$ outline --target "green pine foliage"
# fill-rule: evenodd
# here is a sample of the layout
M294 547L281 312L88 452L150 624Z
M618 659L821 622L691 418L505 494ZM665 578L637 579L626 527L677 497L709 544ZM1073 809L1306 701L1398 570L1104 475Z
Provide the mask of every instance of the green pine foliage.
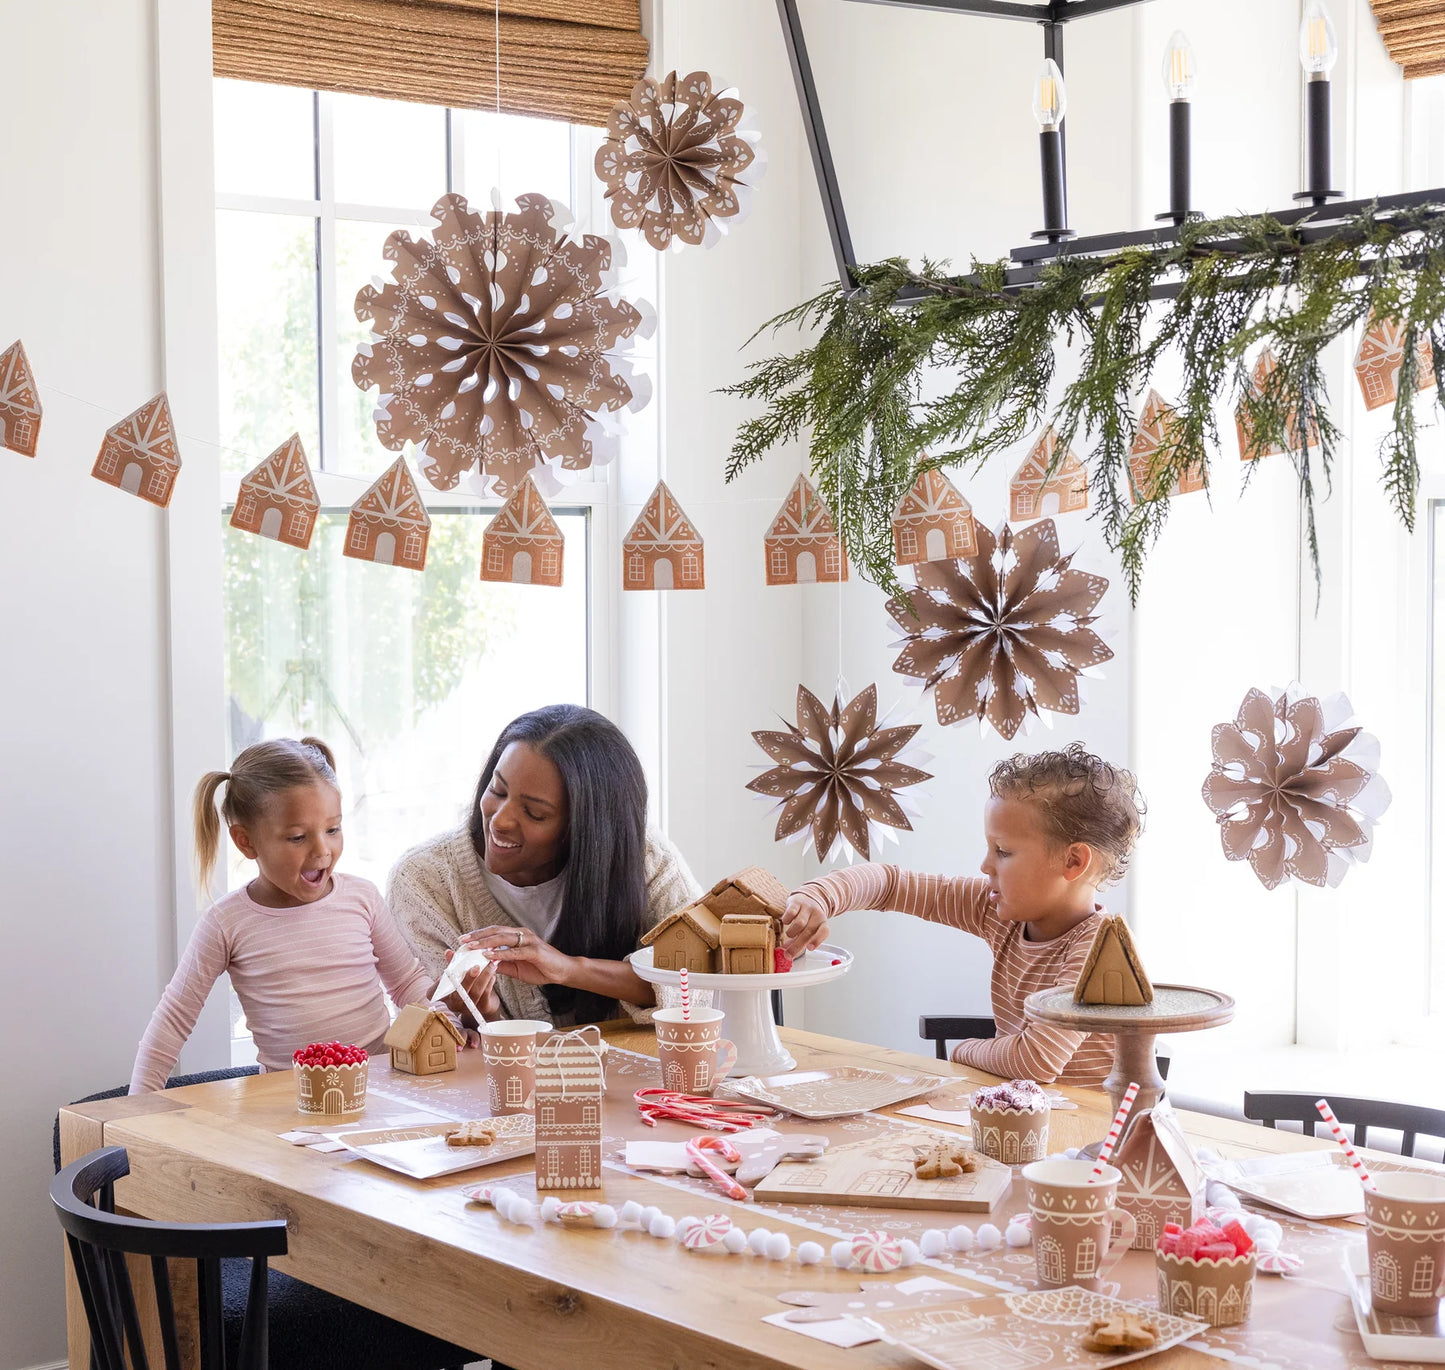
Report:
M1416 341L1424 334L1433 344L1438 396L1445 363L1445 222L1436 206L1381 217L1370 209L1316 242L1269 216L1188 221L1167 248L1128 248L1108 257L1059 256L1030 287L1005 286L1006 263L974 264L972 277L958 280L932 261L915 270L898 258L859 269L857 290L834 285L760 329L797 329L813 338L801 351L754 363L747 377L725 391L765 406L740 426L727 464L728 480L780 444L806 437L813 477L833 511L849 554L867 579L896 592L891 514L923 464L973 471L1051 422L1059 436L1056 461L1072 446L1087 457L1093 505L1136 599L1146 556L1169 517L1169 487L1185 472L1208 469L1220 446L1215 409L1241 407L1260 447L1283 447L1295 467L1308 545L1318 578L1314 501L1328 492L1341 434L1331 419L1321 353L1335 338L1360 330L1371 315L1403 321L1405 347L1392 430L1381 446L1382 479L1404 526L1413 529L1419 470L1416 448ZM1137 404L1166 353L1182 370L1175 427L1159 451L1150 490L1134 489L1128 464ZM1061 339L1081 348L1080 374L1055 397L1056 347ZM1256 394L1246 358L1262 344L1270 346L1279 364ZM1172 298L1150 299L1155 286L1171 287Z

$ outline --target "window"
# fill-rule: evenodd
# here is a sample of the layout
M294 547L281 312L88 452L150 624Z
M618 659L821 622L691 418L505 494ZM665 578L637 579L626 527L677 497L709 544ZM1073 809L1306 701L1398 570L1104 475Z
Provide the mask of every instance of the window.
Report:
M148 493L154 496L163 496L169 483L169 472L163 468L156 468L150 474L148 485Z
M256 500L253 494L248 492L240 498L236 516L239 522L248 524L254 520Z
M368 538L368 527L362 519L358 518L352 525L350 537L350 545L353 550L361 550L367 546Z
M628 575L629 581L640 584L645 583L645 561L642 554L635 552L629 555L628 564Z
M957 549L961 550L967 545L968 537L968 527L967 522L962 520L954 525L954 542Z
M101 454L98 469L104 474L114 474L117 466L117 456L116 449L107 443Z
M840 570L841 563L839 546L836 541L830 541L824 548L824 569L827 574L837 574Z
M289 529L289 535L294 538L305 538L310 521L310 513L298 509L291 514Z
M555 548L548 546L542 551L542 576L549 578L555 577L558 572L558 553Z
M423 540L419 532L413 530L408 532L404 540L403 559L410 562L415 562L419 560L422 554Z
M908 557L916 556L917 550L917 537L915 531L911 528L901 529L899 534L900 550L902 555Z
M684 553L682 561L682 578L684 583L695 582L699 579L699 562L695 553L688 551Z
M493 540L487 543L486 561L488 571L494 573L501 573L504 568L504 554L500 542Z
M786 551L782 548L774 546L770 551L769 565L771 573L777 577L786 576L788 571L788 563Z

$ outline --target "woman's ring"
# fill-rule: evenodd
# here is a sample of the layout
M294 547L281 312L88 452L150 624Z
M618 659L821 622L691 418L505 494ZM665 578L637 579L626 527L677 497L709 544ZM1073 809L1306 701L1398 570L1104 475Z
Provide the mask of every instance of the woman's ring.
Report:
M520 929L518 931L516 947L520 947L524 945L525 937L525 931Z

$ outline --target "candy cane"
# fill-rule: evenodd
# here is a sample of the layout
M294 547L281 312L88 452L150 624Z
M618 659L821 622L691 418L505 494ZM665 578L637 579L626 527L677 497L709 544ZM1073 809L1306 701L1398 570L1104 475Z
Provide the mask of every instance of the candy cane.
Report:
M690 1161L697 1165L722 1193L735 1200L745 1202L751 1199L751 1194L711 1160L706 1153L710 1151L718 1153L727 1161L736 1163L741 1160L741 1153L723 1137L703 1136L690 1139L686 1144L686 1151Z
M1316 1101L1316 1107L1365 1187L1375 1191L1376 1186L1326 1100L1322 1098Z
M634 1098L643 1122L654 1127L659 1119L677 1121L714 1131L733 1132L742 1131L778 1118L776 1112L737 1101L690 1095L658 1088L650 1088L636 1091Z
M1101 1147L1098 1157L1091 1173L1089 1182L1093 1183L1102 1178L1103 1170L1117 1143L1127 1118L1140 1088L1138 1082L1131 1082L1127 1089L1107 1135Z

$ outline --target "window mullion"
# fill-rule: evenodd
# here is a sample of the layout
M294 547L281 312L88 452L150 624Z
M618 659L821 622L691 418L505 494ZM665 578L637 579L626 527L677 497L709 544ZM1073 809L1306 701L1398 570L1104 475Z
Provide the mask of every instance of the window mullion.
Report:
M336 208L334 182L334 150L331 96L326 92L317 92L317 183L319 207L317 226L318 372L318 408L321 439L320 465L323 470L339 470L339 420L335 381L337 373L336 280Z

